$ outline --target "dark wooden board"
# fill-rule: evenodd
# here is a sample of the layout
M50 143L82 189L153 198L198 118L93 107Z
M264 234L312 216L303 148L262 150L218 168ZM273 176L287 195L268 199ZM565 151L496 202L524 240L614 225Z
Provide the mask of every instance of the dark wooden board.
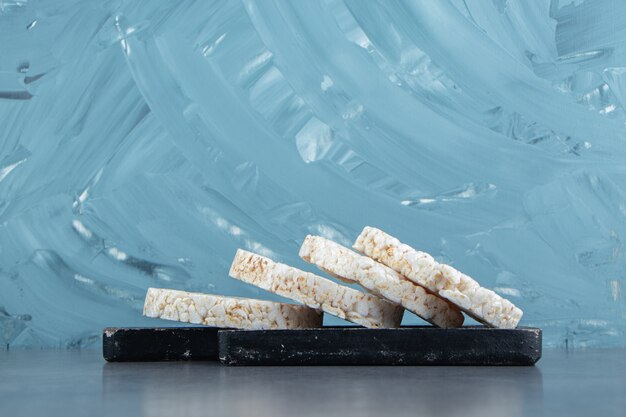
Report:
M456 365L465 366L488 365L533 365L541 358L542 346L541 329L525 327L514 329L497 329L480 326L468 326L456 329L443 329L430 326L409 326L396 329L368 329L360 327L329 327L314 329L255 331L223 330L219 331L219 358L225 365L371 365Z
M110 362L139 361L203 360L218 360L218 328L204 327L169 327L167 328L107 328L103 330L103 353L104 359Z

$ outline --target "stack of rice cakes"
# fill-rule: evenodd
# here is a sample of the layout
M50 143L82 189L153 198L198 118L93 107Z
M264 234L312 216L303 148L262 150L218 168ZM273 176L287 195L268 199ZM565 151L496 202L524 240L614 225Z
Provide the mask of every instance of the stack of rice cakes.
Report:
M439 263L430 255L412 248L381 230L366 226L352 247L359 253L320 236L307 236L300 249L300 257L342 282L361 285L363 292L322 277L241 249L237 251L231 266L229 276L296 302L301 305L153 288L148 290L144 307L144 316L210 326L254 330L313 328L322 326L322 311L367 328L398 328L405 308L436 327L446 328L461 327L464 320L461 311L489 327L508 329L516 328L523 314L515 305L487 288L481 287L477 281L448 265Z
M259 353L266 342L265 362L280 365L289 349L309 352L308 358L330 364L402 364L404 359L411 358L414 365L424 362L448 364L445 358L432 357L436 347L444 351L446 340L463 345L469 354L476 344L489 344L489 338L496 334L496 345L479 359L465 364L510 364L497 358L497 349L507 352L509 356L525 346L524 334L519 341L514 334L523 328L507 334L496 329L516 329L523 313L519 308L489 289L480 286L477 281L448 265L439 263L430 255L409 246L379 229L366 226L353 244L353 250L320 236L307 236L300 249L299 257L340 281L328 279L241 249L237 251L229 272L231 277L290 300L296 304L152 288L148 290L144 307L144 316L227 329L240 329L254 332L220 331L220 350L226 350L221 361L232 364L255 364L256 359L231 354L235 344L238 352L245 352L246 342L250 350ZM381 347L371 347L370 357L361 344L372 340L384 338L391 342L389 350L412 349L426 358L421 361L410 355L393 362L379 361ZM322 327L323 312L364 327L346 327L340 328ZM427 327L399 327L406 309L432 325ZM540 330L534 328L532 348L536 354L532 364L540 355ZM338 356L332 349L340 349L345 352L353 351L351 362L327 358ZM486 326L463 327L464 313ZM307 363L303 352L298 352L301 362L286 360L288 364ZM363 291L348 287L344 283L360 285ZM348 338L352 344L342 345ZM418 330L420 341L415 341L416 335ZM449 330L436 332L437 328Z

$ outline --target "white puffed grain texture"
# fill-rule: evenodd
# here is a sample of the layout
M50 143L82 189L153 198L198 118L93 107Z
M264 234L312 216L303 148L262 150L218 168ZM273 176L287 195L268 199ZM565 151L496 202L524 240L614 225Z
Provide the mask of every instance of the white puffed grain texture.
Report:
M239 249L236 254L230 269L229 275L244 282L254 285L271 292L302 303L312 308L319 308L328 313L349 321L371 328L390 328L399 327L404 310L402 307L371 294L361 292L308 272L283 264L275 262L265 257Z
M456 306L409 280L390 268L368 257L360 255L349 249L339 244L319 236L309 236L305 238L300 250L299 254L302 259L317 266L322 270L346 282L358 283L370 292L400 305L427 321L440 327L447 328L460 327L463 323L463 315Z
M430 290L456 305L463 311L475 319L489 326L501 328L515 328L524 313L512 303L490 290L480 286L478 282L448 265L438 263L429 254L416 250L381 230L371 227L365 227L352 247L356 250L389 267L414 282Z
M205 325L215 327L262 330L275 329L314 328L322 326L322 312L305 306L261 300L197 293L168 289L149 288L145 300L143 314L148 317Z

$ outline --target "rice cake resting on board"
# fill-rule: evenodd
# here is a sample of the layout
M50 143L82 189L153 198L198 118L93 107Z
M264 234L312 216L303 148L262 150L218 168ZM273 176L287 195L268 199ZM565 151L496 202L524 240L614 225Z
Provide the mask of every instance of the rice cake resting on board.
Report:
M401 306L382 299L374 295L361 292L308 272L283 264L275 262L265 257L239 249L233 261L229 274L232 277L279 295L302 303L312 308L321 308L323 311L338 317L369 328L394 328L400 325L404 310Z
M406 278L390 268L377 262L370 258L359 254L339 244L319 236L308 235L304 240L299 253L300 257L339 279L359 284L370 292L398 304L434 325L445 328L451 328L460 327L464 320L463 315L457 307Z
M317 328L322 325L323 316L322 312L305 306L261 300L196 293L167 289L149 288L146 296L143 314L149 317L210 326L226 328L264 330L275 329Z
M512 303L498 295L493 291L480 286L478 282L448 265L438 263L429 254L416 250L384 232L372 227L365 227L352 247L356 250L389 267L414 282L430 290L456 305L463 311L475 319L489 326L500 328L515 328L524 313Z

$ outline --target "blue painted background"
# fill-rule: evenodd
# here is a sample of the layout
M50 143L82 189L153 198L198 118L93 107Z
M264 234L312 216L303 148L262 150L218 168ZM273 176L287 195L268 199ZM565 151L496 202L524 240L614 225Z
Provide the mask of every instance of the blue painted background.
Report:
M277 299L227 277L228 266L238 246L311 270L296 255L305 233L319 234L349 245L364 225L377 226L461 269L513 301L526 312L521 324L544 327L546 346L626 345L626 306L624 293L626 218L626 2L606 0L494 1L470 0L381 2L369 1L111 1L0 1L0 343L15 346L96 346L102 326L157 324L140 316L145 289L152 286Z

